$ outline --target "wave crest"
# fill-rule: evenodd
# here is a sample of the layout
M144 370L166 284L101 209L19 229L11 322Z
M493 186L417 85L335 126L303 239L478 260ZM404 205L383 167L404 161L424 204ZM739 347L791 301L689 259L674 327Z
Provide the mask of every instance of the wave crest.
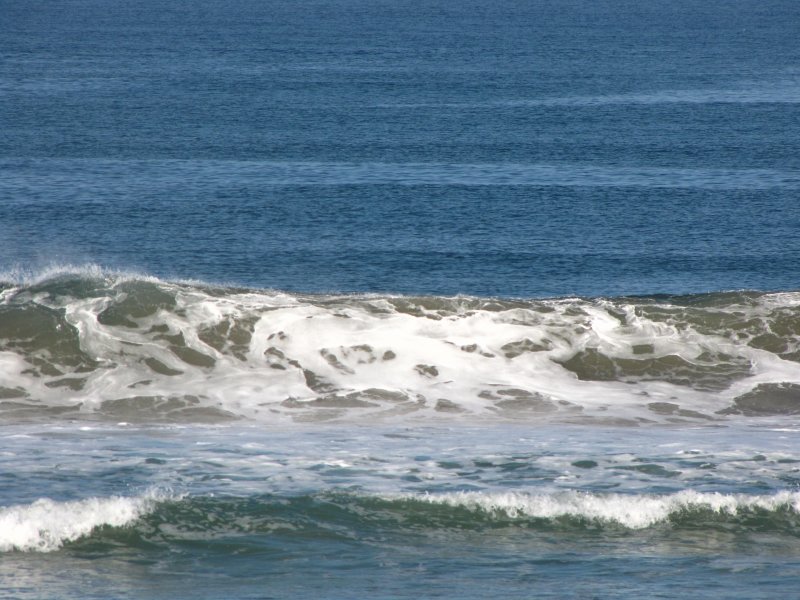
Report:
M67 543L88 535L97 528L105 526L122 527L129 525L154 509L158 503L168 498L168 494L152 490L141 496L131 497L114 496L105 498L91 498L77 501L59 502L44 498L29 504L0 508L0 552L16 551L27 551L50 552L58 549Z
M405 495L398 498L406 501L463 508L491 515L497 515L511 519L538 519L553 520L567 518L617 524L629 529L642 529L672 520L678 520L692 514L734 518L745 516L755 511L773 513L783 510L800 517L800 492L783 492L773 495L755 495L708 493L687 490L664 496L611 494L603 495L579 492L566 492L554 494L493 493L465 492L425 495Z

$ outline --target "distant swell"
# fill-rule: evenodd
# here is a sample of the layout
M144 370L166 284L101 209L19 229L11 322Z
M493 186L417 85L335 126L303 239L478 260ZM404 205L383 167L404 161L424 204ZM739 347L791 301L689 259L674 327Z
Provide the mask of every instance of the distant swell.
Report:
M800 293L730 292L677 297L523 300L465 297L306 295L169 281L90 268L55 271L42 275L8 274L0 287L0 412L6 419L104 418L120 421L217 421L236 418L309 421L361 418L464 418L469 415L529 420L660 422L800 414Z
M730 190L799 189L800 178L796 172L788 169L691 168L633 166L601 166L577 162L569 164L486 162L479 163L393 162L308 162L245 160L132 160L36 159L23 161L0 159L0 168L19 169L33 164L37 167L38 185L58 189L75 186L88 177L96 179L133 168L139 180L157 182L180 181L182 185L208 186L218 183L214 169L222 168L233 181L247 180L251 185L282 186L372 185L543 186L606 187ZM510 101L488 104L493 107L571 106L576 107L615 104L652 104L680 102L696 103L715 102L761 102L765 96L720 92L676 91L650 95L599 96ZM793 90L781 98L771 98L772 101L797 103L797 93ZM107 186L118 185L117 178L109 177ZM450 107L463 109L471 106L457 104ZM0 191L5 182L0 179Z

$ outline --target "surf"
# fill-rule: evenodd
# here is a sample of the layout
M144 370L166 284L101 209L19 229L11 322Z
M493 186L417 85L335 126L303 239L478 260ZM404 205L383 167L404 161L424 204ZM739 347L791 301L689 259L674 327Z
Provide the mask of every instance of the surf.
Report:
M604 418L630 422L715 421L737 416L793 415L800 412L800 292L729 292L682 296L595 298L515 299L468 297L303 294L213 285L91 269L62 271L0 283L0 410L8 418L99 417L118 420L221 421L232 419L319 421L359 418L467 418L475 416L503 419L582 421Z

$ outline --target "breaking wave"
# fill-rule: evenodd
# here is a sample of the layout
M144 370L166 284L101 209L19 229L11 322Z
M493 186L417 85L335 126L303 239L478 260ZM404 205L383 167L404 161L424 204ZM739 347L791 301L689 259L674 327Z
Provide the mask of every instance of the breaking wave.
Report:
M0 552L16 551L27 551L50 552L58 549L67 543L89 535L99 527L122 527L129 526L143 515L155 509L159 502L169 497L159 491L151 491L139 497L125 497L91 498L77 501L59 502L44 498L29 504L0 508Z
M632 495L614 494L602 495L578 492L567 492L537 495L516 493L485 494L476 492L466 492L420 496L401 496L403 500L412 503L425 503L463 509L503 521L527 521L532 520L586 522L614 524L630 529L643 529L662 523L671 523L675 525L701 524L710 520L739 525L759 516L774 520L773 525L790 520L794 531L800 523L800 492L781 492L774 495L759 495L704 493L692 491L682 491L669 495Z
M167 545L204 542L219 544L224 553L231 549L224 541L244 543L253 535L265 535L264 540L303 538L322 535L342 539L360 539L367 530L372 535L399 533L407 535L433 530L480 530L506 528L572 532L593 531L720 531L733 536L758 532L794 537L800 534L800 493L781 492L773 495L722 494L685 491L667 495L598 494L574 491L545 494L472 492L437 494L362 495L350 493L323 493L293 497L262 496L244 497L220 497L208 496L172 498L154 493L135 498L118 497L59 503L43 499L29 505L0 509L0 551L28 551L49 552L66 547L81 551L103 552L103 548L126 546L146 551Z
M380 295L308 295L171 281L92 268L75 268L34 275L8 272L0 283L0 413L8 419L105 418L120 421L219 421L229 419L316 421L358 417L383 418L409 417L464 418L473 415L532 420L578 421L599 418L628 422L716 420L733 416L800 415L800 292L725 292L676 297L567 298L528 300L464 297L419 297Z

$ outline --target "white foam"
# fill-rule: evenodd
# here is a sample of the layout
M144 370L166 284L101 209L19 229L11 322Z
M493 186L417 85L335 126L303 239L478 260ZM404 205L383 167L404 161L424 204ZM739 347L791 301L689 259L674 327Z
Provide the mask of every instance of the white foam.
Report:
M145 514L153 510L157 503L168 498L166 494L156 491L150 491L141 496L135 497L114 496L105 498L91 498L77 501L59 502L44 498L27 505L18 505L0 508L0 552L16 551L27 551L50 552L58 549L65 543L76 540L91 533L95 528L103 526L122 527L132 523Z
M704 493L687 490L664 496L615 494L601 495L574 491L549 494L498 493L465 492L423 495L406 494L395 498L420 501L503 515L512 518L535 518L552 519L562 517L582 518L615 523L631 529L643 529L665 521L671 515L684 510L700 509L728 515L736 515L739 511L756 508L773 511L781 507L788 507L796 513L800 513L800 492L782 492L772 495L756 495Z
M500 414L503 400L522 390L550 400L549 413L573 417L576 410L604 412L604 416L662 418L643 406L655 402L679 403L681 408L712 414L731 405L733 398L764 382L800 382L800 364L747 345L747 340L720 332L705 332L687 320L687 313L703 309L617 301L565 299L516 304L504 310L482 310L476 300L464 299L462 310L458 299L440 299L448 308L440 314L414 298L400 299L413 307L407 310L388 297L305 297L267 291L249 291L209 294L201 288L149 279L174 296L176 307L136 319L138 328L104 325L98 315L127 291L115 287L114 279L103 295L87 298L39 298L35 301L64 311L66 320L78 330L81 349L103 367L79 376L85 380L75 393L54 381L29 376L27 364L10 351L0 354L4 386L25 388L31 398L52 406L80 404L83 411L92 411L105 401L135 396L202 396L202 403L250 418L296 416L331 389L343 395L377 388L409 399L408 405L441 417L445 411L433 412L440 399L479 416ZM654 376L634 381L586 381L560 364L584 350L596 350L610 359L657 359L676 356L691 364L705 355L725 354L753 367L750 372L722 383L731 387L713 393ZM237 320L245 320L253 326L252 340L235 356L226 349L204 343L200 331ZM744 313L743 319L768 318L777 301L768 294L754 303L709 309L712 313ZM166 337L151 330L181 337L188 348L214 360L212 367L184 362ZM523 344L539 349L507 356L506 345ZM781 293L779 302L800 303L800 293ZM306 378L309 372L328 384L312 389ZM156 371L147 363L165 366L168 376ZM651 346L645 355L635 353L636 346ZM530 402L531 415L538 415L535 401ZM394 407L390 399L377 411Z

